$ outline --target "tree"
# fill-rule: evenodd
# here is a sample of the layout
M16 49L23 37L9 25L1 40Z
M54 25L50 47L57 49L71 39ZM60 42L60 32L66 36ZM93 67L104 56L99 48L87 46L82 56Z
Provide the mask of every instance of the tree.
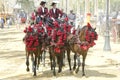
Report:
M111 7L111 12L114 11L119 11L120 9L120 0L111 0L110 4L111 2L110 9Z
M17 2L15 2L21 4L21 8L28 13L32 12L34 10L35 6L34 5L34 1L32 0L17 0Z

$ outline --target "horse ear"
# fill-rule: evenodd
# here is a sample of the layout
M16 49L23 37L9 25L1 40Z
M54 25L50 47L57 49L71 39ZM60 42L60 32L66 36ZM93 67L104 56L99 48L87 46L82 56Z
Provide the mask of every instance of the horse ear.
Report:
M93 29L96 30L96 28Z
M87 27L91 27L90 23L87 23Z

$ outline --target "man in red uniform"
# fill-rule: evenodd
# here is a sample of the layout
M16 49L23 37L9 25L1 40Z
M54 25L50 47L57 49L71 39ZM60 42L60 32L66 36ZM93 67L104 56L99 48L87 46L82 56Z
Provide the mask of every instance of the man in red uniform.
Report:
M42 19L45 23L45 19L48 15L48 9L49 8L45 7L46 2L45 1L41 1L40 5L42 5L38 8L37 13L38 20L40 18L41 21Z
M49 14L50 17L56 19L57 19L62 16L62 11L60 11L57 7L56 9L56 4L58 4L54 2L50 5L54 8L50 9Z

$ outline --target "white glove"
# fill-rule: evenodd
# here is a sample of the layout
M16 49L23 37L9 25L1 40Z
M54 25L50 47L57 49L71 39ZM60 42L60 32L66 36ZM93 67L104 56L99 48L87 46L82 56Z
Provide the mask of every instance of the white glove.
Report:
M52 17L51 19L54 21L56 20Z
M41 18L44 18L43 14L42 16L41 14Z

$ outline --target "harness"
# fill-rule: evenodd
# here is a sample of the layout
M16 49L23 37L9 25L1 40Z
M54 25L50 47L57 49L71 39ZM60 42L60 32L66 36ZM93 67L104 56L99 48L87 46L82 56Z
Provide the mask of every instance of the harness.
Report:
M76 35L72 35L71 38L70 37L68 41L69 45L73 44L71 45L77 44L80 48L80 49L84 50L88 50L90 48L88 40L87 42L86 39L82 41L82 40L79 39L79 35L78 34ZM86 31L87 30L81 29L85 31L85 32L83 36L86 36ZM80 32L79 33L80 35Z

